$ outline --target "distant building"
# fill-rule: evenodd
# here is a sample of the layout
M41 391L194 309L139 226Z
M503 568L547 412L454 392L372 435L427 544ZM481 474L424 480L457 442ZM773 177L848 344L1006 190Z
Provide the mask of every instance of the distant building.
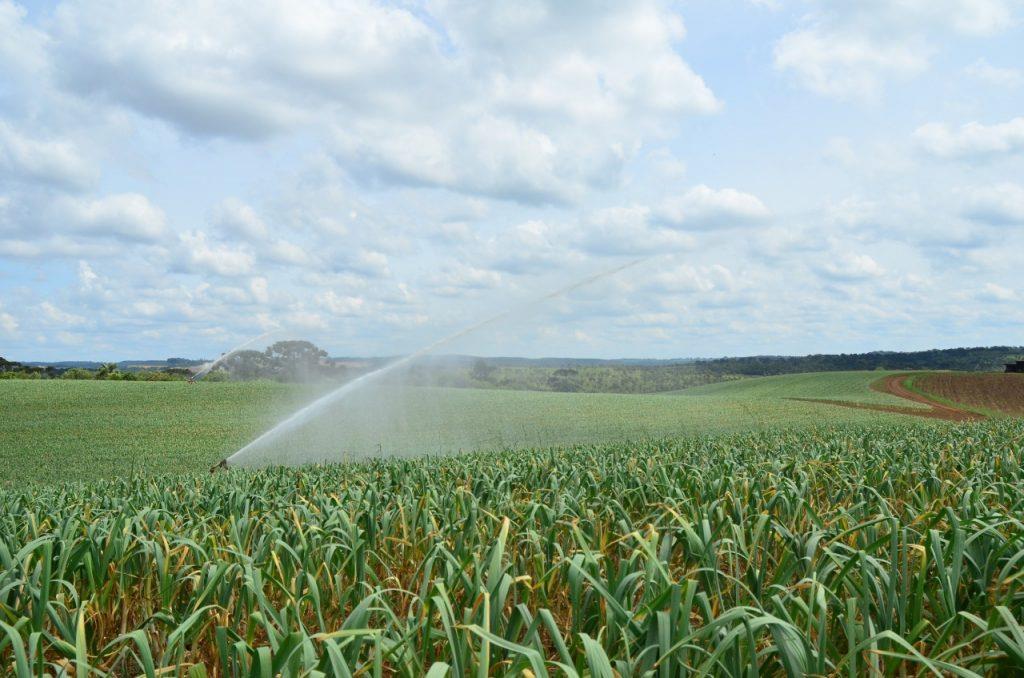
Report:
M1013 363L1007 363L1005 367L1005 373L1024 373L1024 360L1018 360Z

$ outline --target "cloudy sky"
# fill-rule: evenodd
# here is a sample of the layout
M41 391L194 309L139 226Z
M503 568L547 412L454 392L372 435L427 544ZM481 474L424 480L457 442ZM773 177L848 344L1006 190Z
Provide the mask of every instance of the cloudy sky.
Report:
M1018 0L728 0L480 3L457 0L164 1L97 0L27 3L0 0L0 356L25 360L212 356L271 327L319 342L337 356L408 352L508 307L523 309L511 320L454 349L485 354L662 357L854 351L1024 343L1024 4ZM551 302L529 306L540 295L637 258L641 264Z

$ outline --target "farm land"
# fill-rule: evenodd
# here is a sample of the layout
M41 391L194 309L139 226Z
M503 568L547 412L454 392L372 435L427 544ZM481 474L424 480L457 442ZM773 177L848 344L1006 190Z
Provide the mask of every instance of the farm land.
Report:
M205 468L260 431L261 424L315 397L316 392L270 382L187 384L179 382L3 381L1 460L8 474L0 498L0 661L10 675L344 676L349 675L744 675L756 665L761 675L1009 675L1024 670L1022 563L1024 559L1024 423L1014 416L1012 376L856 372L803 374L738 380L656 395L556 393L444 388L383 391L353 418L389 403L404 425L361 432L367 436L387 433L397 447L439 416L460 436L414 456L379 454L339 464L207 472ZM926 415L938 409L972 414L966 422ZM450 450L456 444L480 444L491 451Z

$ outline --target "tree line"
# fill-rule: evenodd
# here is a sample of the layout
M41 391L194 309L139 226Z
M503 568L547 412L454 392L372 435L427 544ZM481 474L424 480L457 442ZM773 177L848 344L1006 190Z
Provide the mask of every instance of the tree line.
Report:
M726 358L697 361L693 363L696 368L717 374L752 376L764 376L808 372L870 370L945 370L968 371L1002 371L1004 364L1024 356L1024 346L994 346L984 347L941 349L909 352L891 352L883 351L855 354L821 354L802 356L761 356Z
M0 379L57 379L80 380L141 381L182 381L189 378L191 372L188 368L170 367L160 370L124 370L116 363L103 363L96 370L80 367L60 368L52 365L42 366L27 365L0 357Z

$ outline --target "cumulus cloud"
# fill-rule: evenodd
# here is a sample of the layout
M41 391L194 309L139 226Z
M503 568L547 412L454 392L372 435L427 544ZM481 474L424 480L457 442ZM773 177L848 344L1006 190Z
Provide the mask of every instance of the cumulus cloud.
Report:
M83 316L65 311L48 301L40 304L38 308L42 316L48 321L54 325L64 327L70 327L82 325L86 323L87 319Z
M1015 154L1024 152L1024 117L1018 117L1004 123L988 125L977 122L966 123L956 130L945 123L928 123L916 129L913 135L916 144L925 152L938 158L975 160Z
M697 266L685 263L667 266L652 276L644 286L645 289L671 293L706 293L718 290L734 290L737 286L736 277L730 269L720 264Z
M880 43L870 36L854 33L846 34L814 28L791 32L782 37L776 46L774 58L776 69L794 71L802 85L815 92L840 99L869 99L877 96L884 78L896 76L907 77L923 71L928 65L927 50L918 44Z
M250 253L241 249L211 242L206 233L199 231L184 232L180 237L180 241L184 263L187 269L201 273L232 277L249 275L253 271L254 259Z
M0 240L0 257L16 259L49 259L86 257L95 258L104 258L116 256L122 250L116 242L87 242L79 238L74 238L63 235L49 235L44 237L22 238Z
M563 225L540 219L530 219L503 230L500 234L480 243L480 261L485 262L489 268L514 275L520 275L544 272L554 267L569 265L574 261L579 261L580 256L568 245L572 235Z
M303 245L281 238L274 237L274 231L252 206L236 198L227 198L214 209L211 219L212 228L225 243L235 247L248 246L261 261L275 264L300 266L313 265L314 259Z
M57 9L52 36L65 85L85 97L114 103L196 135L260 139L301 128L333 129L333 152L363 181L432 186L529 203L572 202L589 189L612 185L644 136L686 114L715 113L722 104L674 48L686 35L680 16L654 0L601 6L600 10L548 0L515 9L467 2L439 2L417 11L360 0L308 3L301 8L275 0L254 3L193 0L172 7L117 0L98 2L66 1Z
M928 156L973 161L969 183L955 167L909 154L903 125L945 120L934 111L1008 110L997 99L1020 78L1003 47L1017 37L1004 0L747 1L785 9L751 34L751 50L774 49L775 67L812 95L743 81L760 73L737 62L728 70L729 102L717 97L722 70L699 73L689 63L718 63L732 47L705 37L688 42L685 4L648 0L626 3L521 2L318 0L298 6L278 0L187 0L173 5L110 0L64 0L41 12L0 0L0 293L30 296L0 318L0 331L28 336L61 321L94 331L90 351L104 341L134 352L174 341L176 355L208 354L274 322L346 354L395 352L436 336L437 324L490 315L510 297L611 266L607 258L651 256L651 262L574 295L555 314L575 324L552 331L564 344L529 347L551 353L587 351L690 351L693 336L709 337L694 353L795 349L790 337L824 336L850 318L871 318L870 348L877 345L882 319L898 319L900 331L955 341L942 323L976 316L1017 290L1015 261L1024 241L1020 187L1013 182L1021 156L1020 120L923 125L912 144ZM847 109L813 103L813 92L844 100L876 100L880 115L851 125ZM813 110L814 124L789 138L793 110ZM944 88L912 77L936 64L946 68ZM907 86L896 111L881 93L901 79ZM792 9L800 20L781 35L775 30ZM28 351L34 338L6 342ZM757 196L741 187L757 175ZM105 329L127 326L133 333L112 335Z
M463 264L451 267L433 276L429 283L435 293L444 296L456 297L468 291L491 289L498 287L503 281L502 273L494 270Z
M361 297L355 296L344 296L336 294L333 290L328 290L317 297L317 305L329 311L336 316L351 316L359 314L364 307L365 300Z
M249 290L252 297L255 302L261 304L265 304L269 302L270 298L268 280L264 277L258 276L251 279L249 283Z
M977 297L982 300L987 301L1005 302L1014 301L1018 298L1016 291L1012 289L990 282L985 284L983 288L978 292Z
M304 248L299 245L289 241L283 240L277 240L264 246L260 252L261 257L269 261L289 265L305 265L310 263L311 259L309 255Z
M593 212L583 219L572 238L574 246L588 253L599 255L644 255L683 251L694 247L694 238L688 234L652 224L652 210L644 206L606 208Z
M530 203L567 203L579 199L586 187L587 175L595 172L565 165L574 154L586 154L586 147L574 145L571 153L549 134L507 117L486 116L454 122L450 130L440 131L438 127L389 123L367 123L338 133L336 151L347 163L370 176L387 181L424 186L442 187L477 195L489 196ZM612 175L619 173L622 157L612 148L595 148L588 158L598 167L609 167Z
M29 25L25 20L27 10L10 0L0 0L0 34L3 38L0 42L0 72L12 82L16 80L27 80L41 76L48 69L47 38L43 32Z
M686 35L681 17L650 1L607 5L597 12L591 7L549 0L518 7L484 4L461 0L444 3L443 15L451 38L459 49L472 50L490 61L503 64L495 85L511 106L518 106L542 114L568 115L577 123L601 119L620 120L631 113L669 112L714 112L721 104L699 76L671 48Z
M1013 24L1013 0L909 0L898 2L883 0L839 0L820 4L803 18L803 26L782 36L775 46L774 61L776 69L793 73L802 85L819 94L845 100L868 100L876 98L887 81L915 75L927 69L943 35L987 36L1005 30Z
M59 215L65 218L71 231L90 235L120 238L135 241L155 241L164 236L166 231L166 218L164 212L142 195L134 193L112 195L94 199L84 198L65 198L59 204Z
M1008 88L1014 88L1024 83L1024 71L1016 68L1004 67L993 65L984 58L980 58L964 69L966 74L992 85Z
M440 64L436 38L425 24L408 11L363 0L306 3L301 8L287 2L217 2L194 0L173 7L118 0L102 2L65 2L57 9L54 35L59 44L58 58L68 85L86 95L100 97L170 123L193 134L261 139L310 120L310 112L324 106L372 107L387 103L387 92L416 90L416 76L429 76L430 68Z
M1010 183L1002 183L992 186L975 188L967 192L966 205L963 212L964 216L974 220L994 225L1024 224L1024 186Z
M87 162L74 144L66 140L44 139L33 138L16 130L9 124L0 119L0 172L10 179L19 178L26 181L40 182L70 189L80 189L88 186L96 180L97 172L94 166Z
M713 189L705 185L699 185L678 196L668 198L658 208L657 215L665 223L675 228L690 230L707 230L745 226L761 221L770 215L768 208L754 195L730 188L720 189Z
M844 251L835 253L832 257L817 268L818 272L825 277L836 281L845 282L860 281L879 277L885 274L885 269L873 258L866 254L858 254L854 252Z
M307 331L316 330L324 330L329 326L327 321L322 314L317 312L304 310L299 310L288 313L284 318L286 326L298 330L303 330Z
M252 240L266 240L270 235L270 230L267 225L251 206L236 198L227 198L218 205L213 214L213 223L225 236L239 236Z
M0 331L6 335L13 336L19 331L19 321L12 315L3 310L3 305L0 303Z

